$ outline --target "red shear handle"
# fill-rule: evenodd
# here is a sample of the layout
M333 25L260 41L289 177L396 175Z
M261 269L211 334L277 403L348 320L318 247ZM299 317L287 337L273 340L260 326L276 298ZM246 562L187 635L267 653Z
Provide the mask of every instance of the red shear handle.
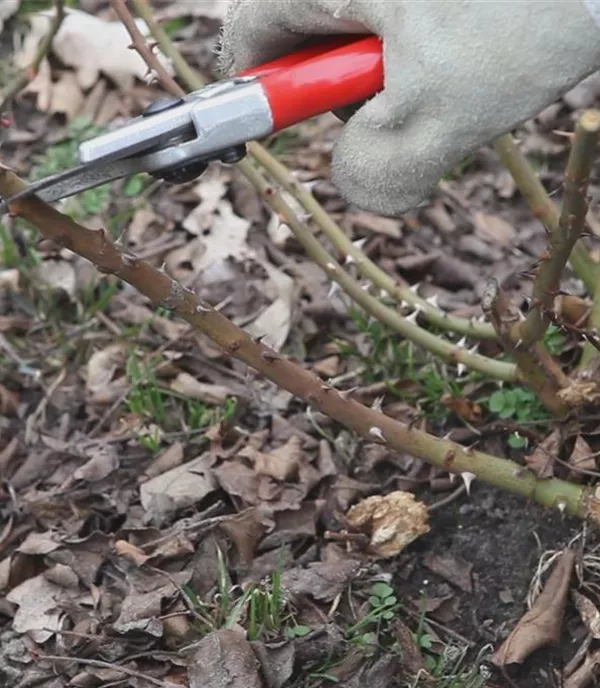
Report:
M259 77L270 104L274 123L275 132L314 116L359 102L374 95L383 88L383 65L381 39L374 36L363 38L337 38L304 49L256 68L245 71L242 75Z

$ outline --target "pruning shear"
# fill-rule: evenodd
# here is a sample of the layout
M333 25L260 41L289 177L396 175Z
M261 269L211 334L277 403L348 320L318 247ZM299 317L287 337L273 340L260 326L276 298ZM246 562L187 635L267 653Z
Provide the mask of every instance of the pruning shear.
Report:
M379 37L346 37L333 38L207 86L182 98L168 97L151 103L141 114L120 127L81 143L78 150L80 166L49 176L32 184L26 189L0 202L0 213L5 212L12 202L34 194L46 202L53 202L118 179L143 172L172 183L184 183L198 178L213 160L231 165L245 157L247 142L263 138L316 115L349 106L372 97L383 87L382 45Z

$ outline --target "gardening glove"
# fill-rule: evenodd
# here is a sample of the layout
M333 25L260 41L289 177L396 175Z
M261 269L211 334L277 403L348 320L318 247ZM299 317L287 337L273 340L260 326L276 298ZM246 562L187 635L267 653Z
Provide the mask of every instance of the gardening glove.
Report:
M385 90L361 106L345 124L333 152L332 171L333 181L347 199L364 209L386 215L397 215L421 204L430 194L440 178L472 152L534 115L600 66L600 0L232 0L224 25L220 50L221 70L230 75L295 50L309 37L328 34L376 34L383 39Z

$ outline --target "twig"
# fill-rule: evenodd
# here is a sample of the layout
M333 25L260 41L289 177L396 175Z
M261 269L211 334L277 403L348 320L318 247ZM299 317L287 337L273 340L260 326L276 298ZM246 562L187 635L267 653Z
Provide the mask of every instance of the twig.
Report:
M182 80L190 89L198 89L204 85L204 80L201 75L188 64L164 29L159 24L154 17L152 9L146 0L133 0L133 4L139 17L143 19L148 27L153 37L159 45L163 54L170 59L173 66L176 72Z
M337 283L350 298L367 312L402 336L432 353L446 360L482 373L496 379L512 382L519 380L517 368L512 364L496 360L474 353L433 334L411 322L370 294L336 261L297 216L278 190L273 187L248 160L238 164L243 167L245 176L259 192L263 198L267 198L271 208L283 218L305 250L309 257L319 265L333 281Z
M54 0L55 13L48 32L40 42L35 56L31 64L16 75L3 90L0 101L0 113L3 113L7 108L11 100L31 82L36 77L41 64L43 60L49 52L51 48L53 40L61 25L65 15L64 8L64 0Z
M374 285L388 293L397 303L413 306L424 319L445 331L455 332L476 339L496 339L496 334L490 323L477 323L467 319L448 315L431 303L420 297L407 286L399 284L366 256L362 250L353 244L343 231L311 193L295 179L286 167L279 162L259 142L251 142L248 146L248 153L289 193L296 199L318 227L330 240L336 249L345 257L351 256L362 276L372 281ZM207 82L200 74L191 68L179 52L171 39L155 20L147 0L133 0L137 13L143 18L162 51L171 61L175 70L191 90L200 88ZM137 47L139 39L132 34L133 44ZM243 163L237 167L245 174L246 168ZM141 36L134 23L129 32L135 30ZM115 4L124 0L114 0ZM144 54L140 53L145 60Z
M518 147L510 134L506 134L495 141L495 149L502 163L506 166L534 215L542 222L551 236L559 232L560 220L559 213L529 162ZM577 275L584 283L590 293L594 293L600 266L593 261L586 247L579 241L574 246L569 259Z
M155 71L156 77L165 89L175 97L184 97L187 93L177 83L160 62L145 38L138 28L133 17L127 7L124 0L111 0L111 6L129 33L132 39L132 43L129 48L137 51L148 67L149 72Z
M93 667L113 670L134 678L139 679L159 688L177 688L175 683L160 680L146 674L134 670L124 666L99 660L77 657L54 655L48 655L40 654L38 659L42 660L72 662Z
M427 506L428 511L431 512L438 510L443 507L444 507L451 503L467 492L466 485L462 484L449 494L435 502Z
M505 351L515 358L519 371L544 404L555 416L563 417L570 409L557 393L561 390L569 386L569 380L545 349L539 342L527 348L522 347L521 341L512 339L515 328L523 317L520 311L509 302L507 296L501 291L497 281L493 280L487 286L482 296L482 306L497 332Z
M466 448L445 439L440 439L406 425L352 399L323 382L316 374L289 360L251 336L161 270L116 247L105 230L93 230L85 228L36 197L32 196L11 203L10 212L21 216L35 226L44 236L92 262L101 272L114 275L132 285L154 303L170 309L177 315L208 336L230 356L247 364L276 384L359 435L388 445L395 450L407 453L449 472L459 473L470 472L482 481L551 507L600 523L600 500L591 487L572 484L558 479L540 480L531 472L513 462ZM8 198L27 187L16 174L5 168L0 168L0 196Z
M518 325L518 336L526 347L535 342L541 341L551 320L546 313L554 308L554 301L564 269L574 246L580 237L583 230L588 209L587 191L591 167L596 155L598 137L600 133L600 111L589 110L581 115L576 126L575 136L565 172L564 188L565 192L558 227L549 233L549 245L545 255L541 258L534 283L532 305L526 319Z

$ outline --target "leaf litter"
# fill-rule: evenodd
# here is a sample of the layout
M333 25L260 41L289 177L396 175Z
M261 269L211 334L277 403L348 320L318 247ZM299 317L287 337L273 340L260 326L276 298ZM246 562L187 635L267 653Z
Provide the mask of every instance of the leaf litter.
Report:
M360 441L319 414L309 414L290 396L253 377L210 343L124 285L97 274L69 252L41 246L28 272L9 263L0 270L0 331L6 338L0 375L1 560L2 680L12 686L33 678L50 687L128 682L132 685L275 686L279 688L324 685L334 676L342 686L395 686L398 676L427 678L436 646L493 643L498 664L531 662L534 682L541 648L564 631L569 589L582 627L596 641L598 597L565 572L556 585L548 581L545 598L515 626L536 558L533 530L548 547L572 538L573 526L478 486L440 510L427 509L453 487L447 476L371 442ZM214 166L198 181L175 188L138 179L114 183L104 200L74 207L82 222L98 228L114 217L113 235L196 292L253 335L301 361L324 379L357 382L359 396L412 423L420 418L412 402L391 395L384 379L362 369L373 348L340 294L332 295L326 277L300 253L287 227L266 210L233 169ZM354 240L366 239L369 256L396 279L422 283L449 311L478 315L479 293L491 272L527 292L518 275L526 263L517 253L544 240L542 226L529 221L510 176L485 152L459 176L445 180L429 206L395 221L348 207L329 181L329 154L340 125L326 116L296 128L280 155ZM35 155L69 139L83 114L98 128L138 113L162 91L150 82L124 31L99 1L96 15L72 8L37 76L13 107L17 116L4 144L5 160L27 175ZM156 2L156 11L198 67L207 67L225 2ZM577 429L570 437L543 436L523 460L544 478L594 471L596 443ZM525 153L549 160L544 181L554 185L565 145L549 132L567 127L581 98L595 99L593 81L519 132ZM440 393L446 432L472 424L485 435L486 411L470 395ZM18 58L25 65L47 24L47 14L35 12ZM599 664L593 644L567 682L583 686ZM25 229L14 224L16 256L31 242ZM38 662L43 654L81 657L78 661ZM394 375L399 390L414 391L416 382ZM6 20L0 40L12 41L12 18ZM372 593L383 584L392 591L382 600ZM364 356L348 356L341 341ZM10 15L7 0L0 13Z

